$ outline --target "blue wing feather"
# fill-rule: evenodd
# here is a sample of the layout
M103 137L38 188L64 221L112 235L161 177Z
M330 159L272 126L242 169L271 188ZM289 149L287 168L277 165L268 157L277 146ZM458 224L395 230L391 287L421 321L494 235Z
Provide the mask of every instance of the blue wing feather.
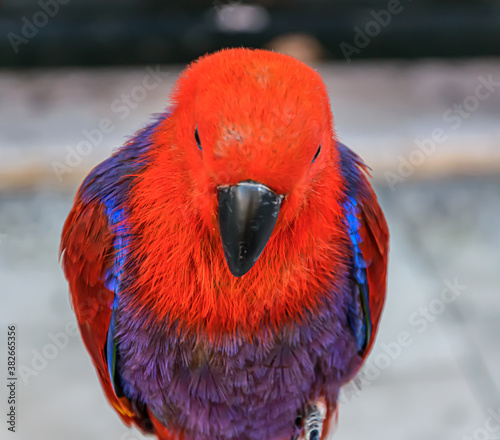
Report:
M364 258L360 248L362 241L360 232L361 224L359 219L360 211L360 207L356 199L359 194L360 189L359 180L361 171L358 166L363 163L360 158L343 144L338 143L341 159L342 173L347 183L346 196L343 205L345 222L352 245L352 263L353 295L348 317L349 323L357 341L359 351L364 353L372 336L372 324L369 300L369 289L367 273L367 263Z

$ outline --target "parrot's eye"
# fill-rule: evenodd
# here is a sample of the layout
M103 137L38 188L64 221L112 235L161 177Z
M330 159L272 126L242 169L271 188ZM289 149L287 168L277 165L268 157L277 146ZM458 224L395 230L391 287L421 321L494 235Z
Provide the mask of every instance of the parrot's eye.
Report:
M198 129L196 126L195 130L195 134L194 132L196 142L199 149L202 150L201 143L198 131Z
M319 155L321 151L321 145L319 145L318 149L311 163L314 163L317 158Z

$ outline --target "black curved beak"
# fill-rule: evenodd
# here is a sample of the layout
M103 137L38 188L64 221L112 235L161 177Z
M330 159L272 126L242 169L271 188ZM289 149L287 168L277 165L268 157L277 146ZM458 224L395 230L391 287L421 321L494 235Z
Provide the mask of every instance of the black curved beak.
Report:
M259 258L267 243L275 225L284 195L278 195L265 185L251 181L245 181L232 186L219 187L219 227L225 258L231 273L236 277L240 277L248 272Z

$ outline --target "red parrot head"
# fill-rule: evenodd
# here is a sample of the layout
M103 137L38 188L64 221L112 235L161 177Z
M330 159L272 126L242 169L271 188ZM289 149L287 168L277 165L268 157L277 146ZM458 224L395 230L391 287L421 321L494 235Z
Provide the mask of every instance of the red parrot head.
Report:
M201 217L212 231L217 224L227 264L232 274L238 278L250 270L264 249L274 229L284 228L299 214L316 180L337 162L331 113L326 88L319 74L308 66L289 56L262 50L230 49L207 56L192 64L178 80L172 96L174 108L169 121L170 142L178 151L178 156L188 177L192 199Z

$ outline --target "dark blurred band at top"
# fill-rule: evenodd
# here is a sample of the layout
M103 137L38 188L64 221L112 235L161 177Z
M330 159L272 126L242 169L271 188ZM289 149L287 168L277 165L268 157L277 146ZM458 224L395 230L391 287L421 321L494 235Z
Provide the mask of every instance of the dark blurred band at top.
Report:
M369 58L408 58L437 56L454 57L499 55L500 51L500 0L274 0L253 2L213 0L166 1L162 0L28 0L0 0L0 66L21 67L79 65L109 65L159 63L185 63L204 53L235 46L263 47L291 53L306 60L329 59L352 61Z

